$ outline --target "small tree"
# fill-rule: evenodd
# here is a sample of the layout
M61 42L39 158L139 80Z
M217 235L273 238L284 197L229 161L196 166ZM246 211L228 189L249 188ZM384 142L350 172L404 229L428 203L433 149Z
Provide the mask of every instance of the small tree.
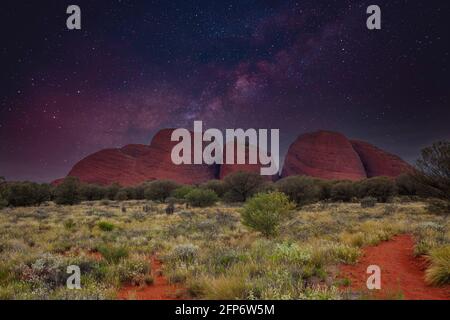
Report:
M245 202L248 198L252 196L259 191L264 182L264 178L257 173L251 172L238 171L230 174L225 177L224 182L226 186L227 191L224 196L227 201L234 202Z
M291 203L286 195L280 192L273 192L271 193L262 193L258 194L249 200L244 206L242 213L242 223L247 226L260 232L266 237L277 235L281 222L288 217L289 213L294 207L293 203Z
M442 199L446 201L450 201L450 141L441 141L435 143L431 146L423 149L421 153L421 157L417 160L416 171L412 173L412 176L419 185L420 185L421 193L426 196L430 196Z
M55 192L55 203L63 205L72 205L80 203L81 199L80 188L80 183L78 179L74 177L68 177L63 180L63 182L56 187Z

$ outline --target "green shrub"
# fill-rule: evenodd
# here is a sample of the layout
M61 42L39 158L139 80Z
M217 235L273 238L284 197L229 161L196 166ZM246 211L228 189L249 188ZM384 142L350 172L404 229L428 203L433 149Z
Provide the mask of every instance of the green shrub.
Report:
M117 263L128 256L128 251L126 247L119 246L103 245L102 245L97 248L98 251L102 256L105 260L111 263Z
M366 197L362 199L360 203L362 208L376 207L375 206L377 202L377 199L373 197Z
M288 196L291 201L293 201L299 205L303 205L315 202L319 200L321 196L321 187L317 179L305 176L290 176L280 180L276 183L276 187L278 191L282 192Z
M206 207L214 205L219 199L217 195L214 191L207 189L195 189L191 191L186 195L186 199L189 204L194 207Z
M224 195L224 200L231 202L244 202L259 191L264 182L264 178L257 173L251 172L238 171L230 174L225 177L224 181L227 191Z
M171 195L171 194L178 186L175 182L168 180L157 180L146 184L144 193L145 199L149 200L160 201L162 202Z
M350 181L340 181L332 185L331 190L331 199L335 201L349 201L354 197L356 196L356 189L354 183Z
M104 231L108 232L114 230L115 226L114 224L105 221L101 221L96 225L103 231Z
M357 184L358 194L361 198L370 196L376 198L380 202L385 202L396 194L396 187L393 179L386 177L375 177L367 179L361 181Z
M62 205L72 205L77 204L81 202L80 183L78 179L74 177L68 177L63 180L63 182L58 185L55 190L55 203Z
M225 193L227 190L226 184L221 180L213 179L215 180L210 180L207 182L200 185L200 188L205 189L213 190L219 197L222 197Z
M242 223L247 226L260 232L267 237L276 235L281 223L288 215L294 206L289 200L287 196L283 193L277 192L265 193L258 194L249 200L244 206L242 213Z
M178 200L186 200L186 195L192 191L193 189L194 191L194 187L186 185L176 188L171 194L171 198L172 197Z

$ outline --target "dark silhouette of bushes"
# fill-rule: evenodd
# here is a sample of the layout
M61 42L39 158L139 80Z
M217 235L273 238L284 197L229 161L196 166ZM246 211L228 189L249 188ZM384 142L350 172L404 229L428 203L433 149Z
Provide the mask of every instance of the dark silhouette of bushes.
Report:
M368 197L372 197L376 198L380 202L386 202L392 197L396 195L396 187L395 183L393 179L388 177L375 177L363 180L357 183L358 195L361 198Z
M166 198L170 197L171 193L178 188L178 184L172 181L168 180L158 180L146 183L144 193L145 199L164 202Z
M259 192L265 181L263 177L257 173L249 172L238 171L230 174L225 177L224 182L226 187L226 191L224 195L224 200L231 202L245 202L249 198L258 192Z
M306 176L290 176L279 180L276 184L276 189L281 192L287 195L289 199L299 205L303 205L315 202L320 200L322 195L322 186L318 179Z
M54 199L55 203L62 205L72 205L80 203L82 199L81 190L81 185L78 179L74 177L67 177L55 188Z

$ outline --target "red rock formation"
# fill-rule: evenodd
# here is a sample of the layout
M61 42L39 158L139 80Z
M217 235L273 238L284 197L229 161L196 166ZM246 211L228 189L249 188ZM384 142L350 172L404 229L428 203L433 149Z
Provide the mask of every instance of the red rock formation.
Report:
M68 176L78 177L82 182L99 184L102 185L108 185L114 183L118 183L125 186L134 184L139 181L144 181L145 177L137 174L135 170L136 164L136 157L132 156L135 152L130 152L131 147L127 146L122 149L105 149L88 156L76 164L69 173ZM142 145L138 147L142 153L150 147ZM136 145L132 149L137 150Z
M358 155L353 148L349 140L343 135L339 133L326 131L319 131L317 132L304 134L298 137L290 147L286 156L282 173L282 177L293 175L306 175L324 179L340 179L357 180L366 178L366 174L362 163Z
M215 167L206 165L176 165L171 162L171 153L172 147L178 142L171 142L171 135L173 129L165 129L158 132L152 140L150 146L142 145L128 145L120 149L105 149L88 156L76 164L67 176L78 177L82 182L106 185L117 183L124 186L135 185L151 180L157 180L167 179L186 184L198 184L215 178ZM57 184L61 180L56 180L53 184Z
M356 180L380 175L394 177L404 172L409 171L412 167L398 157L388 153L366 142L354 140L350 141L340 133L325 131L321 131L300 135L290 147L286 156L282 173L282 177L293 175L307 175L325 179L343 179ZM149 146L133 144L119 149L106 149L90 155L77 163L67 175L77 177L83 182L105 185L116 183L126 186L139 184L149 180L162 179L168 179L185 184L197 184L216 178L217 165L175 165L171 160L171 151L176 142L171 142L171 134L174 129L165 129L158 132L153 138ZM233 172L240 171L247 171L260 173L261 164L223 164L220 169L220 179ZM62 180L56 180L53 184L57 184ZM245 162L248 163L248 155Z
M384 151L366 142L357 140L351 140L352 146L358 154L365 168L367 176L368 177L382 176L395 177L401 174L412 170L412 166L407 163L397 156Z

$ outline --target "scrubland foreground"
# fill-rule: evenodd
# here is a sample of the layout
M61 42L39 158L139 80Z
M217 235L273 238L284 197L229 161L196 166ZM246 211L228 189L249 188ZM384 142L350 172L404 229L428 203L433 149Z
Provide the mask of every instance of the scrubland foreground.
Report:
M241 206L219 204L206 208L187 208L176 204L174 214L166 214L166 205L148 201L100 201L86 202L73 206L59 206L51 202L39 207L5 208L0 211L0 299L134 299L145 298L140 292L164 282L158 298L221 299L365 299L376 297L362 288L356 288L351 279L340 273L340 265L355 264L362 258L363 247L376 245L399 234L411 234L414 240L414 256L423 257L425 281L432 286L445 285L439 290L448 290L449 274L450 228L448 215L430 214L423 202L405 202L398 200L393 203L377 204L373 207L362 208L360 203L319 203L295 209L280 227L276 236L266 237L241 225ZM81 290L66 289L66 268L70 265L78 265L81 270ZM383 298L406 298L400 288ZM156 263L151 263L152 259L158 259Z

